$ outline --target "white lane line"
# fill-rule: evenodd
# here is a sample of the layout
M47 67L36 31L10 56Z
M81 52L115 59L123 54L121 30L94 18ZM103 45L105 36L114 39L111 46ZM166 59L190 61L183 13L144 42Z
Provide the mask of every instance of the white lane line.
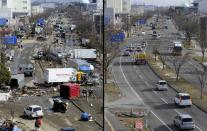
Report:
M143 80L143 76L141 75L138 76Z
M153 93L158 94L156 91L153 91Z
M195 128L196 128L200 131L204 131L196 125L195 124ZM178 114L183 114L175 109L173 110Z
M150 112L161 122L170 130L168 131L174 131L164 122L152 111Z
M135 95L138 99L141 99L134 89L130 84L127 79L124 73L123 72L122 66L121 63L121 58L120 56L120 60L119 63L120 61L120 66L121 72L126 82L130 88L131 90ZM168 131L174 131L164 122L152 111L151 111L154 116L162 123L170 130Z
M163 98L160 99L167 104L169 103Z

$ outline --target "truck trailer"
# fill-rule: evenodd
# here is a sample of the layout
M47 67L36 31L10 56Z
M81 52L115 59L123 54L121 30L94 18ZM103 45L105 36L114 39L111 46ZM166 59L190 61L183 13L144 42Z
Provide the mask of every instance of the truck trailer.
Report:
M78 81L76 79L77 70L74 68L46 68L44 71L44 79L46 83L63 83L70 82L74 82Z
M96 49L73 49L71 53L72 53L71 56L72 58L77 59L84 59L95 60L97 57L96 53Z

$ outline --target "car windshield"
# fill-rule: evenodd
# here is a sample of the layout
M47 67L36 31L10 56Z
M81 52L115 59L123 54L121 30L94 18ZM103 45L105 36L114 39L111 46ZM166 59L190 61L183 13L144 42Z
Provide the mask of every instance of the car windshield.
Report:
M158 84L162 85L166 85L166 82L161 82Z
M34 112L39 111L42 109L39 107L33 109Z
M185 100L190 99L190 96L181 96L182 100Z
M192 118L185 118L181 120L184 122L192 122L193 121Z

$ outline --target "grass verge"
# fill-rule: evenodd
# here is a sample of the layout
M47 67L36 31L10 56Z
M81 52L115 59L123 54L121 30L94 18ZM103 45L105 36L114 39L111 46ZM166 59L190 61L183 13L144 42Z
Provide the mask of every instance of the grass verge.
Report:
M173 70L167 66L166 66L164 70L162 70L162 65L160 60L155 61L152 57L149 57L148 60L148 62L150 66L157 75L161 77L161 79L165 79L169 84L170 85L178 92L186 92L190 94L191 95L193 104L195 105L202 110L206 112L207 112L207 94L205 91L203 94L203 99L200 99L200 87L196 87L184 79L180 77L178 81L175 81L175 74L174 70Z
M202 62L202 56L194 56L193 59L198 62L200 62L198 63ZM203 62L207 62L207 57L204 57Z

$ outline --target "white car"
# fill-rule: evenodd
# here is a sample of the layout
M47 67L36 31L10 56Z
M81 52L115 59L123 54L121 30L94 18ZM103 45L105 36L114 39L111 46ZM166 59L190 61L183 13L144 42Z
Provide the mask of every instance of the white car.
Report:
M176 126L180 129L194 129L195 127L194 121L193 121L192 117L188 114L180 114L176 116L175 115L174 121L173 121L175 126Z
M175 96L174 100L175 104L176 104L180 106L191 106L192 105L192 101L190 95L187 93L179 93Z
M159 80L156 84L157 90L161 90L159 91L164 90L168 90L168 86L166 81L164 80Z
M142 33L142 35L146 35L146 32L142 31L141 35Z
M24 110L24 115L30 117L30 118L43 117L44 115L42 107L38 105L33 105L26 107Z

